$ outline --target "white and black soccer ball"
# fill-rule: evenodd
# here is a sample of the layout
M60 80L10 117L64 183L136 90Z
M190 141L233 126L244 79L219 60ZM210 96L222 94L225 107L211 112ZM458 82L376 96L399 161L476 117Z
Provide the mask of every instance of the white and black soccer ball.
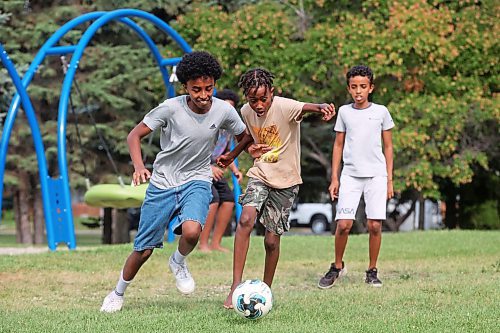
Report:
M273 302L273 298L271 290L267 284L257 279L252 280L247 280L238 285L236 289L234 290L232 298L232 303L235 311L241 316L245 318L255 320L263 317L268 314L272 308Z

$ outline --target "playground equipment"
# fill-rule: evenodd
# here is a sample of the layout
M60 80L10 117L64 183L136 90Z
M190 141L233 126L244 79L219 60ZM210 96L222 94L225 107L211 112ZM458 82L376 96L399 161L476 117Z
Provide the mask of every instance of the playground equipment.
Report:
M131 9L120 9L108 12L94 12L85 14L66 23L49 38L38 52L25 75L21 81L3 48L0 49L2 61L6 67L16 86L17 91L10 106L5 121L0 146L0 212L3 193L3 183L8 145L14 122L21 102L26 113L33 137L38 164L48 245L51 250L55 250L60 243L65 243L71 249L76 249L68 172L66 157L66 131L68 107L74 77L85 48L99 28L111 21L118 21L131 29L144 41L151 52L161 73L167 92L167 97L175 96L175 90L169 79L169 73L166 67L176 65L182 58L163 58L156 45L149 36L132 18L139 18L148 21L167 34L174 40L184 53L191 53L191 48L178 33L163 21L151 14L143 11ZM42 62L48 56L72 54L71 60L62 85L58 110L57 152L59 176L50 176L48 172L44 146L33 108L29 100L26 90ZM86 30L76 45L58 45L59 41L70 31L76 27L90 21L94 21Z

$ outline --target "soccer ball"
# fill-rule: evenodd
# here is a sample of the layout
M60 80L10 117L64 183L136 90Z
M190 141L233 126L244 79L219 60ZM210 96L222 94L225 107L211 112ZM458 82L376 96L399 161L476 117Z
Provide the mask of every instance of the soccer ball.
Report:
M268 285L260 280L255 279L253 280L246 280L237 286L233 293L232 302L234 309L239 315L245 318L255 320L263 317L272 309L273 299L271 291Z

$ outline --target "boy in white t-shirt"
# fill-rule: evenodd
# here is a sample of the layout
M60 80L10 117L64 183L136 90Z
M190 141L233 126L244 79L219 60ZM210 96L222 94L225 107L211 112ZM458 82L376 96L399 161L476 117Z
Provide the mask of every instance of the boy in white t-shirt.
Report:
M382 221L386 219L386 200L393 196L393 150L391 129L395 126L388 110L385 106L370 102L368 98L374 89L373 74L370 68L366 66L353 66L346 75L348 90L355 103L342 106L339 110L335 128L336 136L333 148L332 165L332 177L329 189L332 200L338 198L336 218L337 224L335 235L335 262L331 264L329 271L319 280L318 287L324 289L332 287L338 279L346 273L343 257L349 234L362 193L366 203L367 224L369 235L369 263L365 281L369 285L376 287L381 287L382 283L378 277L376 266L381 243ZM344 164L339 182L339 176L341 156Z

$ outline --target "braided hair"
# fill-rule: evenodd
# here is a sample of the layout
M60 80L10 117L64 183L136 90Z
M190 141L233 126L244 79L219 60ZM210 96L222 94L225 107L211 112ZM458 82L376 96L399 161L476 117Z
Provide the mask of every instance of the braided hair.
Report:
M243 89L243 93L246 97L250 92L250 91L255 90L263 86L270 90L273 88L273 83L274 75L270 72L262 68L257 68L249 70L241 76L237 86Z

